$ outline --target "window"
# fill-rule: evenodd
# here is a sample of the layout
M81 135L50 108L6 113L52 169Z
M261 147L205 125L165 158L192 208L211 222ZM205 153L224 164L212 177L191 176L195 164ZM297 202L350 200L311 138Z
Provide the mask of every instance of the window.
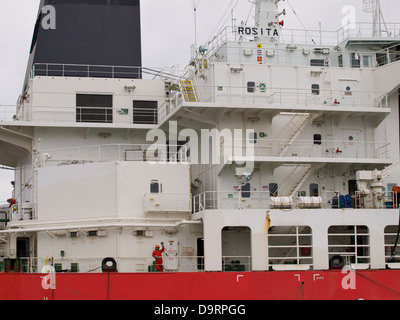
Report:
M338 60L339 67L343 67L343 55L339 55Z
M274 226L269 229L268 236L268 240L269 262L270 266L279 265L313 265L312 234L312 229L308 226Z
M17 258L25 258L30 257L30 239L27 237L18 237L16 243L17 246L16 250Z
M313 183L311 184L310 185L310 196L313 197L318 197L319 195L319 188L318 184Z
M400 263L400 241L398 241L397 245L395 248L396 240L400 231L400 227L397 225L393 225L391 226L387 226L384 231L385 235L384 234L385 240L385 259L386 263Z
M319 95L320 93L320 85L318 84L312 84L312 94L315 95Z
M370 263L369 229L365 226L331 226L328 230L328 243L329 259L332 269L332 263L338 264L334 261L341 261L341 265L355 264Z
M323 59L311 59L310 62L310 66L317 66L324 67L325 65L325 60Z
M105 95L83 94L76 94L76 122L81 122L104 123L113 123L113 95Z
M248 82L247 85L247 92L249 93L253 93L255 92L255 88L256 86L255 82Z
M150 186L150 193L155 194L160 193L162 192L162 188L160 182L159 184L158 180L152 180Z
M270 197L277 197L278 195L278 184L276 183L270 183L269 186L270 193Z
M250 132L249 135L249 143L254 144L258 143L257 142L258 136L256 132Z
M251 187L250 183L246 183L246 184L242 186L241 191L241 197L244 198L250 198L251 196Z
M351 53L351 67L354 68L360 68L361 63L360 54L358 53Z
M198 238L197 241L197 257L198 255L197 262L197 269L200 270L204 270L204 238Z
M314 145L321 145L322 143L322 135L320 134L314 134L313 138L314 142Z
M77 231L71 231L70 234L70 238L78 238L79 234Z
M136 124L157 124L158 122L158 102L156 101L133 101L133 123Z
M90 230L92 231L88 231L87 234L88 237L97 237L98 233L97 235L97 230Z
M368 68L372 67L372 56L363 56L363 67Z

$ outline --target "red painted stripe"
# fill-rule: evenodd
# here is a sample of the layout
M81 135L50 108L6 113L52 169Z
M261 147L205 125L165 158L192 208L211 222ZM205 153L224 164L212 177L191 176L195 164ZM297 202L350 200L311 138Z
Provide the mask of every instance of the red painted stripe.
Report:
M82 274L56 274L56 290L43 290L42 285L42 274L0 274L0 300L7 300L108 300L255 300L353 300L361 299L372 300L400 300L400 270L381 270L379 271L359 271L355 277L356 283L356 289L345 290L342 286L342 281L346 275L338 271L279 272L223 273L214 272L210 273L170 273L126 274L122 273Z

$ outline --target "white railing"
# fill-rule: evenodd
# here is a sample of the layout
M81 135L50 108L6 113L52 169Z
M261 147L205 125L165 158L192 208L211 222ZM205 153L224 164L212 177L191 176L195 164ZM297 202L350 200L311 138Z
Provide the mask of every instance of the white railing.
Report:
M22 258L17 258L18 262L14 266L18 270L1 270L0 271L14 271L30 273L48 273L49 267L53 268L54 272L59 273L102 273L102 265L103 257L52 257L42 258L38 257ZM123 256L115 258L118 272L123 273L145 273L158 272L155 268L155 259L150 256L139 256L133 257ZM205 257L192 255L169 257L177 260L177 269L173 270L168 270L165 268L168 257L164 252L163 257L163 263L164 272L205 272L204 263ZM228 272L251 271L251 256L223 256L222 258L224 271ZM5 269L12 266L4 264ZM2 262L0 258L0 270L2 266Z
M274 157L285 158L289 157L294 160L297 158L304 158L345 159L360 159L383 160L390 158L390 144L385 142L345 141L338 141L320 140L316 141L306 140L296 140L291 142L287 140L258 139L254 143L250 145L254 150L254 160L258 157ZM249 146L246 140L234 140L232 141L223 141L221 144L220 153L221 157L232 156L231 161L236 156L246 156ZM237 153L242 153L240 154L234 154L233 150Z
M280 31L279 41L283 43L294 44L301 44L334 46L338 44L338 33L334 31L291 29L282 28ZM249 42L254 40L255 36L250 36L238 35L235 29L230 26L223 28L220 33L215 36L208 42L204 45L208 50L205 55L199 55L196 48L192 46L192 58L201 57L209 58L223 45L229 41Z
M392 191L386 191L380 196L379 197L379 201L382 208L388 209L397 208L398 199L399 195L396 193ZM354 204L355 208L359 209L368 208L374 208L374 200L371 196L371 198L366 198L366 197L362 195L360 191L356 191L355 193L354 200Z
M291 111L294 105L307 107L312 106L323 109L329 108L333 111L340 108L346 108L346 112L357 109L357 111L371 108L378 109L390 107L389 106L387 93L368 91L323 90L318 90L320 94L315 94L312 89L272 88L267 88L261 92L257 87L252 93L248 92L248 87L236 86L210 86L196 85L196 91L199 97L197 102L185 102L179 94L171 95L168 100L159 107L158 112L158 123L160 124L172 114L183 106L188 106L195 104L204 103L205 106L215 103L232 105L234 107L240 107L244 106L248 107L252 105L268 109L268 105L275 106L290 107Z
M207 88L207 87L198 86L197 89L200 92L204 92L202 101L207 102L222 102L232 104L267 104L285 106L301 105L302 106L316 106L336 108L341 107L364 108L388 108L388 98L386 93L367 91L324 90L318 90L319 94L313 93L312 89L272 88L267 87L263 92L257 89L253 93L249 93L247 87L231 86ZM209 95L205 94L209 91Z
M86 163L93 163L113 161L128 161L151 162L168 162L175 163L179 162L186 163L188 162L186 146L176 146L137 144L108 144L106 145L85 146L79 147L45 150L41 152L42 161L42 165L64 165ZM158 152L147 152L150 146L157 148Z
M398 38L400 34L400 23L388 23L384 25L386 26L381 25L381 35L377 30L375 35L374 33L374 23L356 23L351 26L347 26L343 27L337 31L337 38L338 44L350 38L369 38L373 37L382 38Z
M180 70L174 67L170 68L143 67L129 66L94 65L74 64L39 63L37 63L33 66L30 77L40 76L78 77L101 78L117 78L140 79L151 79L172 80L183 79L186 73L186 70Z
M0 121L11 121L15 120L16 110L16 105L0 105Z
M36 219L35 210L36 206L35 203L29 202L25 202L21 203L18 203L14 204L8 209L6 217L6 220L12 222L24 220L29 220Z
M293 105L304 106L329 107L333 110L341 107L352 108L388 108L388 98L387 93L368 91L318 90L318 95L311 89L274 88L268 87L262 91L257 88L252 92L248 92L248 87L238 86L208 86L196 85L196 90L198 94L198 102L209 103L223 103L235 105L257 105L261 106L274 105L293 107ZM34 106L22 104L19 108L20 110L16 116L16 106L8 105L0 105L0 121L10 121L14 120L25 121L50 122L63 123L69 122L137 124L152 125L160 124L170 114L184 105L191 105L191 102L185 102L178 92L171 94L165 102L156 109L108 108L101 109L90 107L62 106ZM127 117L122 120L116 117L121 114Z
M336 31L315 30L291 29L281 28L280 33L279 42L287 44L297 44L317 46L335 46L352 37L363 38L370 38L374 36L381 38L398 38L400 35L400 23L387 23L386 25L387 31L382 25L382 31L380 35L378 33L374 35L374 23L356 23L355 25L349 26L345 26ZM192 45L192 59L199 58L209 58L213 56L220 47L230 41L241 42L247 42L254 41L255 36L250 36L238 35L235 29L229 26L221 30L222 31L211 39L211 40L204 44L208 50L205 55L200 55L196 48Z
M252 270L251 261L251 256L223 256L222 258L223 270L225 272L248 272Z
M86 106L70 106L50 105L46 106L40 105L30 105L27 103L18 106L6 105L0 105L0 121L26 121L60 123L110 123L119 124L127 126L132 125L158 125L158 109L114 107L105 108Z
M376 60L377 66L381 66L389 64L400 60L400 57L398 49L398 45L394 45L394 46L384 49L380 50L376 52Z
M223 209L230 210L239 210L256 209L260 210L273 209L279 209L285 211L299 209L364 209L365 207L361 205L361 196L357 194L353 196L347 195L343 195L336 191L324 191L318 197L296 196L283 195L279 194L279 197L271 197L270 191L255 191L243 192L247 196L243 197L242 192L237 190L232 191L207 191L193 196L193 213L201 212L207 210L219 210ZM392 209L397 207L397 195L392 192L385 192L382 198L382 209Z
M207 191L197 195L193 197L193 212L198 212L206 210L229 209L263 209L269 207L269 192L265 192L261 191L257 192L245 192L250 194L250 198L242 197L241 191Z

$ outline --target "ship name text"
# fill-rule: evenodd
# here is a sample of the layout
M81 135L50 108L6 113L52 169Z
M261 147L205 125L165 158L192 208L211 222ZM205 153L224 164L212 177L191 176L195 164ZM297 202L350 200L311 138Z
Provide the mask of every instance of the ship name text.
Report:
M252 27L239 26L241 27L237 27L237 31L238 35L245 36L262 36L279 37L279 29L275 28Z

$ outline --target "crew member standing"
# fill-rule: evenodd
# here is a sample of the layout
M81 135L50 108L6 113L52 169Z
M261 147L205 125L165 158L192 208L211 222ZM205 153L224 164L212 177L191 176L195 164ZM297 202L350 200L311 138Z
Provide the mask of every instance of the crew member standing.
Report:
M163 272L163 263L162 254L164 251L164 245L162 241L161 243L162 247L161 251L159 245L156 245L155 250L154 250L152 255L155 259L155 267L158 272Z

